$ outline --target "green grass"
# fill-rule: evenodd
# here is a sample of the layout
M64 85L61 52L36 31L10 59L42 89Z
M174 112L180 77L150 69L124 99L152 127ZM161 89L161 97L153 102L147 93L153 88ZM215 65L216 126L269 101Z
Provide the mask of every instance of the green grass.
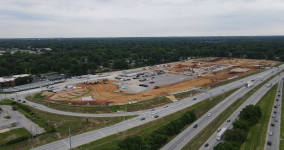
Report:
M240 149L243 150L253 149L254 150L263 150L264 148L267 134L267 130L271 116L272 108L273 110L274 100L276 95L277 89L277 85L276 85L272 87L256 105L261 107L262 112L262 116L259 122L255 125L249 130L248 137L245 143L244 142Z
M7 144L15 142L28 139L30 136L31 138L31 133L26 130L27 129L22 128L18 128L18 129L11 130L7 132L1 133L0 136L0 140L1 138L0 143L1 147L0 148L4 147L2 146L5 145L9 145Z
M110 150L115 149L118 147L117 145L120 141L128 136L134 135L138 135L144 138L150 134L151 133L170 122L174 120L185 113L185 112L193 110L196 114L197 118L199 118L206 113L212 108L223 100L237 90L239 89L237 88L215 97L211 100L208 99L200 102L182 110L175 113L145 124L137 127L132 128L126 131L115 134L98 140L81 146L74 149L80 149L85 150L89 149L104 150ZM184 129L190 125L191 124L187 125Z
M28 118L42 127L48 132L33 138L33 142L31 139L25 141L2 147L4 149L28 149L34 146L38 146L44 144L45 144L61 139L68 137L68 132L69 126L73 136L82 133L96 129L97 129L112 125L124 120L124 119L124 117L97 118L93 117L78 117L59 115L41 111L26 105L23 105L28 108L21 108L23 104L13 105L11 100L0 100L0 105L11 105L16 108L21 112ZM134 116L127 116L125 119L132 118ZM27 111L28 109L32 112Z
M193 91L184 92L176 94L174 94L175 98L178 100L179 100L192 96L198 94L199 93L201 93L196 90L191 90Z
M252 95L259 89L263 86L275 76L273 76L263 82L252 90L251 90L246 94L242 97L237 100L226 109L215 119L210 123L187 144L183 149L197 150L208 140L210 136L208 135L211 135L225 122L227 118L231 116L235 110L236 110Z
M39 94L35 94L33 97L31 96L26 97L27 100L37 103L41 104L54 109L72 112L91 113L107 113L121 111L126 111L130 112L148 109L164 105L170 103L172 103L172 101L165 97L159 97L152 99L140 102L133 104L120 105L106 106L81 106L62 104L56 103L52 103L48 101L44 100L44 96L42 96Z
M12 117L10 116L6 116L3 118L9 119Z
M280 150L284 150L284 141L282 140L280 140Z

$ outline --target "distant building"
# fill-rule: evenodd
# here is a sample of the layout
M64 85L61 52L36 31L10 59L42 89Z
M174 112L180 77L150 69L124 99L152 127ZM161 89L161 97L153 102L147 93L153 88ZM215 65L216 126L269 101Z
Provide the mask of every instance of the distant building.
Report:
M13 77L1 77L0 80L0 87L3 88L15 86L15 82Z
M16 75L8 77L1 77L0 80L0 87L3 88L11 87L17 85L15 83L15 79L21 77L25 77L30 75L26 74L23 74L21 75Z

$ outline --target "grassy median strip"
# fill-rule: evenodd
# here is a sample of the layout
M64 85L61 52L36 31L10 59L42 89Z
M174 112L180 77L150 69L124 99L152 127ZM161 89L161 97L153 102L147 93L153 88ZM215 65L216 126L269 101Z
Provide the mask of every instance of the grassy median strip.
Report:
M160 106L167 104L172 103L172 101L166 97L159 97L152 99L132 104L121 105L105 106L84 106L70 105L66 104L54 103L44 100L45 97L43 95L42 97L40 93L38 93L33 96L30 96L26 97L27 100L44 105L51 108L64 111L72 112L91 113L108 113L120 111L126 111L130 112L148 109Z
M97 129L112 125L127 119L134 117L135 116L119 117L108 117L104 118L86 117L81 117L67 116L55 114L50 113L38 110L26 105L9 100L1 100L0 105L10 105L17 108L17 110L23 113L27 118L36 123L41 127L45 129L46 133L33 137L33 140L30 135L29 139L21 142L13 143L9 143L0 147L0 149L29 149L32 147L41 145L49 143L58 140L68 137L68 130L70 126L72 136L79 134L96 129Z
M76 149L80 149L84 150L88 149L105 150L110 150L118 148L118 143L124 139L129 136L135 135L140 136L143 138L147 137L148 135L171 122L172 121L181 116L186 112L189 111L194 111L196 115L197 118L199 118L206 113L212 108L234 92L240 88L237 88L220 95L215 97L211 100L207 99L200 102L182 110L170 115L166 116L137 127L129 129L129 130L112 135L98 140L82 146L75 148ZM189 123L184 129L190 125Z
M277 85L279 84L276 84L276 85L272 87L256 105L260 107L262 111L262 116L259 122L250 129L248 135L246 142L244 143L243 144L240 149L243 150L253 149L256 150L260 150L264 149L265 141L266 141L267 131L269 124L269 123L271 116L272 109L274 104L274 100L276 95L277 89Z
M213 135L220 126L225 122L227 118L231 116L235 110L236 110L251 96L259 89L269 81L276 76L273 76L263 82L252 90L250 91L242 97L237 100L226 109L216 118L210 123L187 144L183 149L194 150L198 150L210 137L210 135Z

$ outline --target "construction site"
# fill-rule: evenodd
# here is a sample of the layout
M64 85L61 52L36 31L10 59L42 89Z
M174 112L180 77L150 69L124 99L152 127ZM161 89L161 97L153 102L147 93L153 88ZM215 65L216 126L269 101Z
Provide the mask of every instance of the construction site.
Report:
M46 100L61 103L84 105L117 105L137 103L137 102L151 99L162 96L172 96L172 94L196 88L201 88L209 85L218 83L223 81L252 73L261 69L269 68L278 63L277 61L245 59L229 58L213 58L208 58L192 59L180 62L176 62L151 66L129 70L120 71L108 73L107 75L99 75L85 76L84 82L78 83L74 85L69 85L59 91L53 92L45 92Z

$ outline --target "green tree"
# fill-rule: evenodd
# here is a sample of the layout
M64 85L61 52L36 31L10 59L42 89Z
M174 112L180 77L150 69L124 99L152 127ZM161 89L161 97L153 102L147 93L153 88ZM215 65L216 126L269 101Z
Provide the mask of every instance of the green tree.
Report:
M240 118L242 120L244 120L248 122L250 126L257 123L261 117L262 115L261 108L258 106L253 105L249 105L247 106L243 109L242 110L240 113L239 119Z

